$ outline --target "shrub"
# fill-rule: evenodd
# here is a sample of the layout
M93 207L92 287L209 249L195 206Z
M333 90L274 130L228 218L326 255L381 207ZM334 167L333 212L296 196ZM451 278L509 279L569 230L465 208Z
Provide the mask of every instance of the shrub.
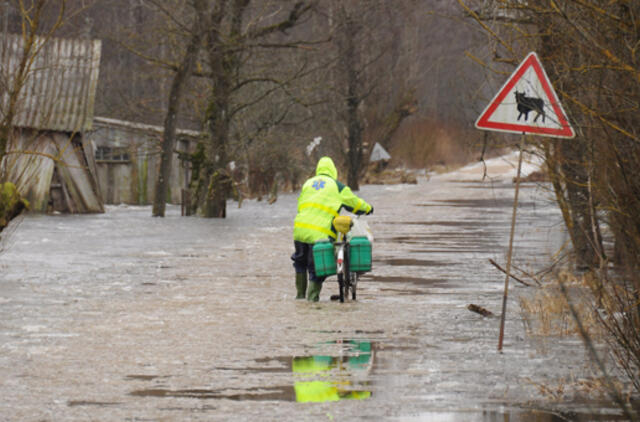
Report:
M0 231L6 227L10 221L18 215L19 215L22 210L28 208L29 204L27 200L22 198L21 197L14 184L10 182L0 184Z

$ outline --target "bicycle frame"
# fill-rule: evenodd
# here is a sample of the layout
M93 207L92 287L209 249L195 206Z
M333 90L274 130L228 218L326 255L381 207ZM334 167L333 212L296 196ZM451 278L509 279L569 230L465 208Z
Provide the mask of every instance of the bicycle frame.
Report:
M336 257L337 273L343 273L344 269L348 267L348 243L346 239L345 240L337 242L334 244L336 252Z
M337 240L334 244L336 260L337 278L339 289L339 298L340 302L344 302L345 298L349 299L349 291L351 291L351 300L356 300L356 288L359 275L358 273L351 273L349 268L350 250L350 245L347 237L348 229L347 232L339 232Z

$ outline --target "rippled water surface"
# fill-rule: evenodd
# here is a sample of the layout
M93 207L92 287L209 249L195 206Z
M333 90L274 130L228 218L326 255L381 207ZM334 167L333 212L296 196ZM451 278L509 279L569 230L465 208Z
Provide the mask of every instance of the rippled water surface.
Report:
M568 403L551 404L540 386L592 376L581 343L572 337L540 342L526 337L517 299L527 288L512 283L507 314L504 354L496 353L499 321L467 311L467 304L476 303L499 315L505 276L488 263L489 258L505 263L514 187L507 173L481 184L479 175L462 173L419 180L418 185L364 186L359 194L375 205L375 214L367 219L374 233L373 270L359 283L358 302L341 304L328 300L338 290L334 277L326 281L318 304L295 300L291 231L296 205L296 195L284 195L273 205L257 202L229 203L227 220L179 217L179 207L169 207L166 218L150 218L150 207L109 207L105 215L28 215L12 233L4 234L0 268L0 419L26 421L294 420L503 421L618 420L615 409ZM522 188L515 243L515 263L533 269L542 268L565 239L560 216L543 187L526 183ZM544 404L556 412L532 410Z

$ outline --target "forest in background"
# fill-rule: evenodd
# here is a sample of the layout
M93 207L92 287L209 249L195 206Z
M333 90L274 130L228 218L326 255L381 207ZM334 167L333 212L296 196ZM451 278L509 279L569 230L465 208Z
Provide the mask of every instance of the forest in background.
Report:
M481 48L485 36L464 19L461 7L449 1L400 0L393 1L341 2L331 1L299 2L304 12L290 27L247 41L241 49L234 45L234 85L227 155L244 173L248 191L259 194L271 188L277 174L281 185L294 187L312 171L316 157L306 158L305 149L315 137L323 137L317 152L334 156L345 180L353 161L358 160L358 177L362 174L371 149L377 141L391 152L394 167L428 168L434 165L458 165L478 157L484 135L472 130L473 121L489 95L485 72L465 56L466 50ZM55 34L60 37L99 39L103 42L95 115L163 126L166 117L172 79L183 58L196 12L192 1L69 0L65 2L64 19ZM211 68L210 58L202 51L187 82L178 114L178 127L204 131L209 95L214 82L206 74ZM233 4L244 7L240 32L249 31L252 25L265 27L286 19L296 1L248 1L244 2L203 2L203 7L228 3L227 16ZM358 99L353 111L362 139L355 148L350 148L347 96L354 94ZM5 2L5 30L16 33L22 31L18 1ZM44 2L40 33L52 26L60 11L57 2ZM344 67L347 57L352 57L350 77ZM358 157L349 157L347 151L362 148ZM348 182L357 188L358 180L354 174ZM349 77L355 80L350 88L346 85ZM225 43L235 43L227 33ZM352 39L352 46L342 42L348 38Z

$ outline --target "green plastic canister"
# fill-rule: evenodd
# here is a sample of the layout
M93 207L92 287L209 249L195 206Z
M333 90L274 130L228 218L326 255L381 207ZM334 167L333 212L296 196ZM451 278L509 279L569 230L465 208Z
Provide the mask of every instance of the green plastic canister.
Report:
M366 272L371 271L372 265L372 244L366 236L354 236L350 241L350 254L349 269L353 272Z
M320 277L324 277L337 274L333 243L328 240L322 240L315 243L313 247L313 255L315 271L316 276Z

